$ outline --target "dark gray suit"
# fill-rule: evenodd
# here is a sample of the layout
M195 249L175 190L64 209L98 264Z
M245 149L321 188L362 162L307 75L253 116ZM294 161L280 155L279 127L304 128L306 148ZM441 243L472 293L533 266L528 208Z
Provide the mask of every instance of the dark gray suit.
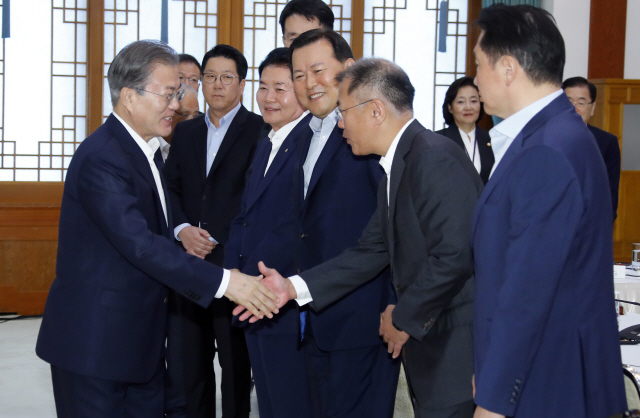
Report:
M435 134L414 121L407 128L400 140L392 163L389 206L387 218L387 178L381 182L378 194L378 208L362 235L357 246L344 252L338 257L301 274L307 283L313 298L312 309L321 310L371 279L390 264L398 301L393 314L394 325L411 336L404 348L404 359L408 378L416 403L416 410L437 410L472 401L471 379L473 368L471 337L473 287L470 236L472 216L476 201L482 189L482 183L465 152L451 140Z

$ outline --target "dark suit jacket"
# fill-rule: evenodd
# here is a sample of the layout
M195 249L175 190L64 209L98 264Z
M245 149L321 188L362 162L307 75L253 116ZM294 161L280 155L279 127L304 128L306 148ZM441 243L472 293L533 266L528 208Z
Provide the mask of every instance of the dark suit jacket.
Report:
M627 409L620 368L621 359L613 297L613 285L611 269L613 265L611 207L608 198L608 184L605 167L595 141L564 93L535 115L514 140L499 163L479 200L475 213L473 243L476 272L476 300L474 322L474 338L476 403L488 410L514 417L607 417Z
M389 212L387 219L387 183L384 179L379 186L377 210L356 246L346 251L336 258L301 274L312 294L312 309L322 309L368 281L376 273L390 264L398 301L393 313L393 324L412 336L405 346L406 371L411 385L421 404L430 409L439 409L472 400L471 375L473 370L471 335L473 289L470 232L473 209L482 188L482 183L469 158L451 141L433 133L414 120L400 138L392 165Z
M376 207L376 192L383 173L377 156L356 157L342 135L342 130L336 126L327 141L315 165L305 200L303 166L309 147L309 141L300 145L300 155L296 176L298 180L294 198L294 213L298 214L295 234L294 248L296 252L296 271L304 271L338 255L345 249L355 245ZM308 318L317 345L325 351L359 348L383 343L378 333L379 325L379 315L395 297L390 284L388 272L384 272L373 280L323 311L310 311Z
M156 371L163 353L166 323L168 286L205 308L212 301L222 279L222 270L184 253L173 242L170 209L168 226L165 220L155 182L147 158L122 124L112 114L103 125L81 143L71 162L66 179L61 208L56 276L49 293L36 349L37 354L47 362L74 373L98 378L139 383L148 381Z
M222 245L217 246L205 259L222 267L224 256L223 247L228 239L231 222L240 211L240 203L245 184L246 172L251 162L263 123L262 117L250 112L242 105L230 125L208 174L206 172L207 134L208 130L204 116L179 123L176 127L172 137L171 152L165 164L164 172L176 226L186 223L203 228Z
M618 195L621 167L621 156L619 144L616 136L610 133L590 125L587 125L589 129L594 136L597 144L604 160L607 171L612 202L613 214L613 219L617 218Z
M491 146L491 139L488 132L476 125L476 130L475 132L481 164L480 176L484 184L486 184L489 178L494 162L494 155ZM453 140L464 150L466 149L460 134L459 128L454 123L446 128L438 131L435 133L443 135Z
M230 269L237 268L248 275L259 276L258 262L263 261L269 268L275 268L286 276L294 274L293 236L295 219L293 215L292 200L293 186L298 183L294 181L294 172L297 161L296 155L298 144L309 139L313 135L309 125L312 115L308 115L300 121L283 142L265 176L265 170L271 150L270 140L267 136L259 141L253 161L250 167L240 213L232 222L230 237L225 248L225 267ZM247 326L247 331L264 333L299 334L299 316L296 302L289 302L272 320L262 321Z

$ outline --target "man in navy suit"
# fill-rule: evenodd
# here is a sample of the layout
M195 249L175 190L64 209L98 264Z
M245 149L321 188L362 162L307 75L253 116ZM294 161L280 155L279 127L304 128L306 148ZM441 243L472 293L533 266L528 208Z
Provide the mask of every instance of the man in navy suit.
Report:
M312 133L308 126L311 116L298 101L294 92L287 48L277 48L268 54L259 67L260 80L257 101L264 119L272 128L268 135L259 141L248 175L240 215L233 221L229 239L225 248L225 267L259 275L258 261L270 262L293 275L293 238L291 197L293 189L297 147L299 143L310 137ZM266 321L245 327L245 332L258 401L260 418L292 418L307 417L311 415L310 399L304 358L299 341L299 315L296 303L288 303L273 321Z
M621 167L621 156L619 144L616 136L603 130L588 124L595 111L597 90L594 84L589 82L584 77L573 77L564 81L562 87L569 99L575 107L577 113L580 115L595 138L606 166L609 182L613 212L613 219L617 218L618 196Z
M37 355L51 364L54 393L58 417L100 417L109 418L158 417L163 415L164 345L169 287L203 307L224 296L238 303L248 302L259 315L275 308L275 295L254 279L237 272L230 272L186 254L173 244L171 210L166 199L167 192L156 164L160 164L157 137L170 133L172 117L183 94L177 72L178 57L174 50L159 42L139 41L126 46L114 59L107 73L114 111L102 126L82 142L74 156L67 173L61 209L56 276L49 293L36 348Z
M476 81L487 113L505 119L490 131L495 159L494 169L480 198L474 216L473 239L476 285L474 324L475 393L476 417L608 417L626 409L613 291L612 207L608 195L607 173L595 140L561 89L565 55L563 39L550 13L531 6L508 6L496 4L481 11L478 22L482 31L474 50L477 66Z
M294 213L296 220L293 247L295 251L295 272L305 271L339 254L356 243L375 210L378 185L383 173L377 156L354 156L338 125L337 105L338 83L334 77L354 62L352 52L345 40L336 32L324 29L317 29L300 34L290 47L295 92L299 100L314 116L310 123L312 136L299 145L299 161L294 196ZM400 362L392 359L379 335L380 315L395 298L388 271L384 271L365 285L338 302L319 312L306 311L303 346L311 388L313 413L319 417L389 417L393 410Z
M202 64L202 92L208 105L207 114L178 124L172 138L171 152L164 168L171 205L175 220L174 234L186 251L218 266L223 266L224 251L232 220L239 214L242 194L247 170L252 160L263 124L263 119L245 108L241 102L248 65L242 53L232 46L221 44L206 52ZM187 411L189 418L210 418L216 415L216 387L213 363L216 352L222 371L221 388L223 416L227 417L248 418L250 411L251 374L249 358L243 331L231 325L232 304L225 300L215 301L206 310L186 298L178 297L178 310L180 316Z

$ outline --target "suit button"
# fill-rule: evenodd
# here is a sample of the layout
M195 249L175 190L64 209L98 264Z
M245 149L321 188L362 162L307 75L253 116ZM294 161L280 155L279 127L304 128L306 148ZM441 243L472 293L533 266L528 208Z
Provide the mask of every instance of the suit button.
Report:
M305 238L309 235L308 234L302 233L300 236L300 238L304 239Z
M248 225L245 221L243 224L243 228L244 226L246 228Z
M298 276L301 272L301 271L298 267L297 272Z
M510 402L511 404L515 404L516 402L516 400L512 398L511 397Z
M519 379L517 379L515 381L517 384L521 384L523 382Z
M167 304L168 302L168 297L165 297L163 302L165 303L163 304Z
M206 195L203 195L201 199L203 200L201 201L206 201L207 199Z

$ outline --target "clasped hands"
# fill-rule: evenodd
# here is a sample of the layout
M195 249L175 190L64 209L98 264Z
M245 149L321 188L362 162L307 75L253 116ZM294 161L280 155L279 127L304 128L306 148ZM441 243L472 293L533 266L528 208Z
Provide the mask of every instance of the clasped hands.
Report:
M383 337L384 342L388 344L388 351L394 359L400 355L403 345L409 340L409 334L403 331L398 330L392 323L392 313L396 305L389 305L383 313L381 313L380 322L379 335Z
M266 267L263 262L259 262L258 266L262 275L256 283L261 285L266 288L276 296L278 300L271 298L276 301L276 310L274 313L278 313L277 309L285 305L287 302L296 298L297 294L290 280L283 277L274 269ZM233 315L240 315L239 320L244 321L249 319L249 323L254 323L260 319L265 315L257 315L255 311L243 303L235 302L239 305L233 310ZM271 318L273 317L267 314L267 317Z

